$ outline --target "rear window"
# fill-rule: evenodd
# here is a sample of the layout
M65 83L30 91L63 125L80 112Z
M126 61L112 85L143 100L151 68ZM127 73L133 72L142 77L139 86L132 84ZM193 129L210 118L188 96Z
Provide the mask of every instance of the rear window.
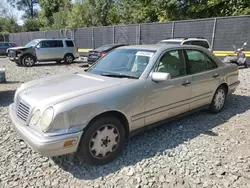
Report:
M208 49L209 48L209 44L205 41L186 41L188 42L184 42L183 44L188 45L195 45L203 47Z
M73 41L69 40L67 40L66 43L67 47L74 47L74 45Z
M113 45L104 45L106 46L102 46L95 49L95 51L105 51L113 47Z
M7 43L0 43L0 47L8 47L10 45Z

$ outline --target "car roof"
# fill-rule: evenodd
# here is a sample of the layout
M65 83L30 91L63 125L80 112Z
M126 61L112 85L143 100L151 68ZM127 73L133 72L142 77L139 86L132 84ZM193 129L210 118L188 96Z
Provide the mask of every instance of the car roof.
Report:
M163 42L172 41L179 42L185 41L192 40L207 41L207 39L203 38L202 38L171 38L169 39L165 39L160 41Z
M73 42L73 39L67 38L42 38L38 39L32 39L35 40L40 40L38 41L45 40L72 40Z
M119 47L119 49L132 49L147 50L152 50L156 51L163 48L167 48L176 47L176 45L164 45L156 44L153 44L149 45L132 45Z

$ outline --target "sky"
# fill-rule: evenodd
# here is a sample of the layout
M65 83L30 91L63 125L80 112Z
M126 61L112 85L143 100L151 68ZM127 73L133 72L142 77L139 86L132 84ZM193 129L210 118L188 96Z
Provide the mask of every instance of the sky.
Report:
M24 12L22 11L18 11L17 9L10 7L10 8L13 12L13 13L16 17L17 21L19 25L23 25L23 20L21 19L22 15ZM3 2L0 2L4 5L6 5L11 6L9 5L8 5L7 0L0 0Z

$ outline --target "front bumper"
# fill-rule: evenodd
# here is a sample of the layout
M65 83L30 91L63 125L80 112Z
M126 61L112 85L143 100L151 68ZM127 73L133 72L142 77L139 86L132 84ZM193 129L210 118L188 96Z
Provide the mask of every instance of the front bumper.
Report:
M18 133L29 146L39 153L44 156L57 156L66 154L76 152L83 132L84 131L63 135L57 136L53 136L47 137L49 136L40 135L28 126L24 125L20 123L17 117L12 103L9 107L9 111L10 117L13 123L15 128ZM74 144L71 146L64 147L64 143L70 140L74 140Z

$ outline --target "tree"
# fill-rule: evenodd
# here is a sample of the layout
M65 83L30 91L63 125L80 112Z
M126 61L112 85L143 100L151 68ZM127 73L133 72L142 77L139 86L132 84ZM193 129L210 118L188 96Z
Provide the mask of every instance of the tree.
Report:
M84 2L85 10L85 14L84 19L87 26L105 26L110 24L108 16L109 16L109 13L112 8L114 4L114 0L85 0Z
M37 17L37 8L39 1L40 0L8 0L8 1L11 5L19 10L23 10L25 12L23 16L23 18L28 19L30 18L33 19Z
M32 31L39 31L40 26L38 21L33 19L29 19L25 20L25 21L23 25L23 31L27 32Z
M74 4L73 5L71 12L69 15L68 19L67 20L67 28L71 29L76 28L84 27L86 26L85 19L85 11L86 9L83 3L79 1Z
M41 11L39 14L39 19L43 26L43 29L46 29L51 27L54 23L55 17L57 17L56 14L54 18L54 14L59 12L60 10L63 11L71 11L69 10L71 6L71 1L69 0L40 0L39 2L40 8L41 6ZM65 17L64 19L66 19Z

